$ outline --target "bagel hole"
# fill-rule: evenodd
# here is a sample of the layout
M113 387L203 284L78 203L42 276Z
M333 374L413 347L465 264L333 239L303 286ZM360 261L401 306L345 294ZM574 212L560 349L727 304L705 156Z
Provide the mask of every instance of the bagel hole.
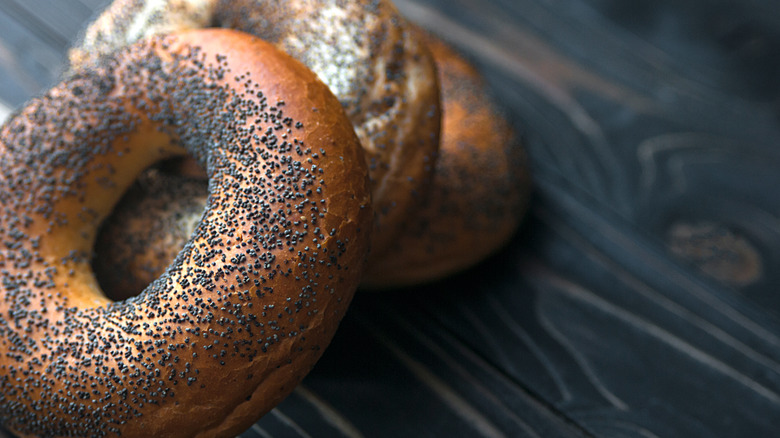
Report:
M123 300L139 294L153 281L159 277L174 260L191 236L202 216L207 198L207 180L205 171L191 157L180 157L159 162L142 172L116 205L112 213L99 228L93 251L92 267L99 285L107 297L113 300Z

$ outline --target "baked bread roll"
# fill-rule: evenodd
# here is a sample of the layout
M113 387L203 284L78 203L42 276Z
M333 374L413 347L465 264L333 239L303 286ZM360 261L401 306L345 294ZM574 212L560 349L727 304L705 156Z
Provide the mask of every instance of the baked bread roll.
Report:
M309 371L328 344L348 306L363 272L373 222L364 153L338 100L308 68L263 41L238 31L210 29L145 40L118 52L95 69L72 76L18 112L0 129L0 239L0 276L5 291L0 300L0 414L4 426L23 436L236 436L283 399ZM205 167L208 177L208 202L194 231L168 268L138 296L114 302L101 293L89 263L98 226L137 175L157 160L189 153Z

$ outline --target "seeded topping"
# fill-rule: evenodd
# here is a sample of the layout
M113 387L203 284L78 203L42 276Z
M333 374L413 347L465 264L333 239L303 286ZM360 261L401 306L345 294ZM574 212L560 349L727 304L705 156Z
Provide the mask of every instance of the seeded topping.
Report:
M245 31L270 42L304 64L326 83L339 100L351 121L365 151L371 184L375 216L371 258L378 259L393 245L405 227L406 219L424 205L433 173L439 141L440 120L438 85L431 55L390 0L285 0L277 1L255 0L115 0L86 30L82 39L70 53L71 69L76 71L144 35L159 34L182 28L221 27Z
M155 436L165 426L186 436L218 427L235 406L252 399L270 375L286 375L264 391L276 403L302 378L325 345L351 297L361 266L349 266L364 257L366 244L355 241L370 219L362 160L355 141L340 142L328 132L327 120L312 123L291 115L286 97L268 93L252 72L235 69L224 54L213 55L166 39L135 45L94 70L78 74L29 104L2 128L0 143L3 165L0 181L0 275L3 289L0 310L0 414L6 426L22 434L98 436L140 433ZM137 296L115 303L103 297L88 267L96 230L119 197L143 168L159 159L186 151L202 162L209 175L209 199L193 237L163 275ZM296 355L307 357L305 365L292 366ZM309 102L305 112L316 114L320 109Z

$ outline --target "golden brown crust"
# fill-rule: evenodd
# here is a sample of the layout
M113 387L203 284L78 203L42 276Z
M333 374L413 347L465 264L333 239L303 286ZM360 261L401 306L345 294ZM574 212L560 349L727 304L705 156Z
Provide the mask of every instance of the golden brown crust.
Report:
M407 227L387 253L371 260L362 283L363 287L382 288L403 286L432 281L474 265L504 245L517 229L527 204L530 190L530 179L524 149L506 120L498 110L477 69L442 41L419 30L419 40L426 42L432 53L438 70L442 99L442 135L439 154L426 206L408 218Z
M116 0L87 30L83 38L70 54L71 66L76 71L142 35L186 27L218 26L246 31L274 44L309 67L327 84L342 103L366 152L376 217L370 258L380 258L400 233L406 218L422 205L431 179L440 128L439 98L434 65L425 45L419 42L391 2L386 0L285 0L281 1L251 0Z
M96 70L72 77L17 113L0 131L3 170L0 180L0 236L6 244L0 250L4 294L0 299L0 415L6 427L24 435L63 436L228 436L238 434L285 397L306 374L327 345L356 288L367 252L371 219L367 171L358 141L336 98L309 70L264 42L233 30L208 30L133 45ZM211 197L192 238L163 275L138 296L121 302L111 302L97 289L88 263L97 225L139 173L156 160L188 151L207 166Z

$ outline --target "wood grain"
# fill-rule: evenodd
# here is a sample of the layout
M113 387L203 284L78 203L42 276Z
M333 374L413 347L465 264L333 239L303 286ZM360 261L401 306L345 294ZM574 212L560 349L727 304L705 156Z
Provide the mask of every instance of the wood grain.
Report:
M526 140L533 169L535 194L530 214L521 231L504 250L476 268L436 284L383 294L360 293L331 347L301 388L242 437L370 436L689 437L773 436L780 427L780 293L780 203L775 193L780 173L780 20L780 3L757 0L636 0L396 0L405 15L454 44L481 67L495 95ZM13 108L57 79L68 43L102 2L93 0L32 1L0 0L0 101Z

